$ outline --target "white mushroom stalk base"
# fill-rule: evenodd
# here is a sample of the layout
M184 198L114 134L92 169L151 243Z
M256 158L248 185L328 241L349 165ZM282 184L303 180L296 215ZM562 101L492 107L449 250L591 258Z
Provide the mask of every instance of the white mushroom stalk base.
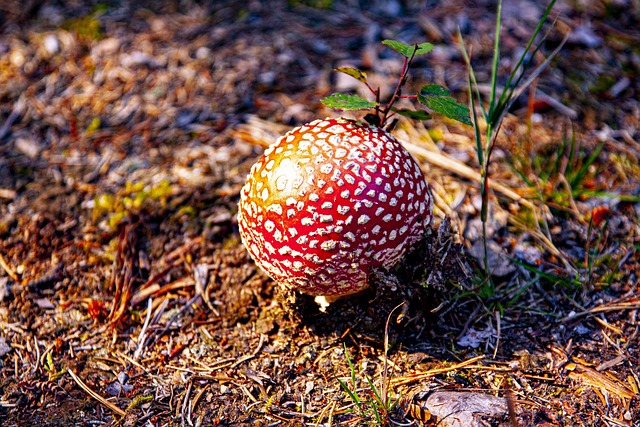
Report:
M313 299L319 306L320 311L324 313L331 303L335 302L336 301L342 297L338 296L330 296L320 295L322 296L317 296Z

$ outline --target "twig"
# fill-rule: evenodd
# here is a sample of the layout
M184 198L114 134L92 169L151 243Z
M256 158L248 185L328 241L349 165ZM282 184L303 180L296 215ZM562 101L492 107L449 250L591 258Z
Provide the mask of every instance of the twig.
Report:
M191 418L191 405L189 399L191 392L192 386L192 382L189 380L187 389L182 402L181 409L181 415L183 426L184 422L186 416L187 423L191 426L193 425Z
M195 409L200 399L204 393L208 390L211 385L210 383L207 383L196 395L193 400L191 404L191 412L195 411Z
M18 278L16 273L7 263L4 258L2 254L0 252L0 265L14 282L18 282Z
M138 304L144 300L152 296L158 297L172 291L189 287L194 285L190 276L182 277L170 283L161 286L156 283L149 286L141 290L137 290L135 294L131 298L130 303L132 307Z
M93 398L108 408L122 417L126 415L125 411L124 411L91 389L70 369L67 371L74 381L88 394Z
M138 288L136 292L131 299L131 305L135 305L142 301L159 290L161 287L156 283L165 277L174 268L182 264L182 260L180 258L178 261L174 262L170 265L161 271L154 275L145 283Z
M472 365L485 357L484 355L479 355L467 360L457 364L448 367L432 369L428 371L398 378L391 380L392 385L398 387L396 386L406 385L414 382L433 377L434 376L440 374L457 370L462 368L469 367L469 365Z
M483 178L480 173L465 164L446 155L429 150L409 142L403 141L403 145L410 153L425 159L428 162L436 166L449 171L476 182L482 182ZM528 200L523 198L514 191L507 187L495 181L492 182L492 188L496 191L525 206L530 209L534 209L535 205Z
M264 343L265 339L265 335L261 333L259 342L255 350L250 354L242 357L229 367L234 368L243 363L255 357L260 351Z
M146 339L146 334L148 327L150 323L152 311L153 299L150 297L148 300L147 310L147 314L142 328L139 335L138 340L138 347L133 355L134 359L138 359L141 355L144 350Z
M22 115L25 108L25 102L23 98L24 97L20 97L16 103L13 109L0 129L0 141L9 133L9 129L18 118Z
M498 311L497 310L495 314L497 326L497 331L496 342L493 355L493 359L495 359L497 354L500 343L501 335L501 321L500 312Z
M574 313L559 320L564 323L565 322L586 316L592 316L598 313L613 311L620 311L627 310L640 309L640 302L631 302L627 303L607 304L597 306L591 309L578 313Z

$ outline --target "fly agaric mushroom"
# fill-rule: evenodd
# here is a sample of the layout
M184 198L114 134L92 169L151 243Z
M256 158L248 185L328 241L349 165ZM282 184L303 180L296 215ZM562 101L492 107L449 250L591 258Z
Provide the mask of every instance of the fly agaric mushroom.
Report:
M267 149L251 170L246 183L241 192L238 215L240 235L252 258L269 276L282 285L313 296L323 306L340 297L356 293L368 287L368 278L375 269L391 269L421 237L432 218L432 202L427 183L417 163L398 141L384 130L361 122L344 119L317 120L292 130Z

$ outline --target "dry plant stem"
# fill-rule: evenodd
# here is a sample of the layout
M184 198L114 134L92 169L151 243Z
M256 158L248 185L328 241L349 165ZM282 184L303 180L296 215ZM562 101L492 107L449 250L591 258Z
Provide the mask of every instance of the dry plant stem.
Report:
M142 328L141 329L138 339L138 347L134 355L134 359L138 359L143 354L145 346L146 340L147 330L150 323L152 312L153 300L151 297L148 299L147 310L147 314Z
M443 154L432 151L419 146L412 143L404 142L403 145L410 153L425 159L428 162L436 166L449 171L476 182L482 182L482 175L473 169L461 162ZM494 190L532 210L535 209L535 205L527 199L525 199L512 190L502 184L494 181L491 186Z
M264 334L260 334L260 337L259 342L257 346L254 351L250 354L242 357L229 367L234 368L243 363L257 356L257 355L260 351L265 341L266 337Z
M620 303L611 303L600 305L588 310L578 313L572 314L561 319L560 321L564 323L570 320L574 320L577 318L588 316L593 316L599 313L609 312L613 311L634 310L640 309L640 302L624 302Z
M508 410L509 417L512 427L519 427L518 421L516 417L516 410L515 406L514 397L511 386L509 383L509 378L505 377L505 382L506 398Z
M480 360L484 359L485 355L480 355L471 358L463 362L444 368L438 368L430 370L425 372L413 374L409 376L406 376L391 380L390 383L395 387L409 384L426 379L430 378L436 375L453 371L473 365Z
M97 401L111 410L122 417L126 415L125 411L124 411L94 391L85 384L73 371L70 369L67 371L74 381L88 394Z
M494 349L493 355L493 359L495 359L500 345L501 333L501 319L500 312L496 311L495 315L497 327L496 343Z
M4 269L7 274L14 282L18 282L19 279L18 279L17 275L13 269L8 265L2 254L0 254L0 266Z
M386 407L388 391L389 387L388 366L388 360L389 338L389 328L390 320L392 315L397 309L406 304L406 302L402 302L392 309L388 316L386 320L384 336L384 355L383 366L381 392L382 403Z

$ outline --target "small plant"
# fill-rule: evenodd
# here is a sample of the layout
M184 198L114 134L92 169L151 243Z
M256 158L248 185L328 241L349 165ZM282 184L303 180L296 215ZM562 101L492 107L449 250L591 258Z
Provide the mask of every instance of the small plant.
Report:
M365 380L369 388L358 388L357 384L355 368L345 343L344 348L345 357L349 367L349 373L350 385L339 378L336 378L342 388L358 410L358 414L370 424L383 427L389 425L391 421L391 414L401 401L402 396L398 395L391 395L389 392L388 361L389 337L389 325L392 314L404 304L400 304L389 312L385 326L384 343L384 363L380 379L380 387L376 386L370 376L365 375ZM393 425L400 425L394 422Z
M496 20L490 88L490 95L488 100L483 100L470 58L470 54L465 45L461 34L457 33L461 44L461 50L468 67L468 91L472 121L476 145L477 158L481 171L481 217L483 232L484 258L484 271L486 278L483 282L487 294L492 295L495 291L488 262L487 235L486 225L488 216L489 196L489 167L493 150L505 116L513 104L528 86L532 84L542 71L550 62L560 50L566 41L566 37L544 62L528 72L532 65L531 59L539 52L546 38L546 34L534 45L541 31L555 4L555 0L551 1L545 10L518 61L509 75L504 88L500 94L498 87L498 65L500 61L500 44L502 9L502 0L499 0Z
M548 145L538 153L526 153L520 156L516 156L511 159L511 167L533 191L533 197L539 199L553 210L561 214L568 211L578 215L574 200L597 195L605 197L606 192L596 191L593 183L599 171L591 169L605 145L600 144L589 151L577 141L574 131L570 136L563 138L561 143ZM585 220L578 216L578 220Z
M164 180L157 185L151 187L147 186L140 182L136 183L127 182L125 188L120 191L115 195L106 193L94 196L93 213L93 219L95 223L106 214L108 217L108 226L113 229L117 227L124 219L144 209L150 201L159 202L163 208L166 206L168 197L171 195L172 187L169 181Z
M358 388L355 367L345 344L344 350L350 373L349 384L339 378L336 378L342 388L357 409L357 414L363 418L368 424L380 426L388 426L390 414L400 401L400 396L392 396L387 393L385 383L381 387L377 387L369 376L365 374L365 380L368 387L362 388Z
M434 84L429 84L422 87L418 93L409 95L403 94L403 88L406 84L409 76L409 70L414 59L418 56L427 54L435 47L430 43L424 43L408 45L396 40L384 40L382 43L404 56L404 61L401 73L394 92L384 106L381 100L381 92L379 87L375 89L368 83L366 73L358 69L350 67L341 67L333 70L348 75L363 83L374 97L376 101L371 101L358 95L352 94L336 93L320 101L327 107L339 110L373 110L373 113L368 114L363 118L370 124L391 130L396 121L388 122L396 113L412 119L425 120L430 118L429 113L423 109L415 110L398 108L393 105L400 99L408 99L417 100L429 110L468 125L472 125L468 107L458 103L444 87Z

